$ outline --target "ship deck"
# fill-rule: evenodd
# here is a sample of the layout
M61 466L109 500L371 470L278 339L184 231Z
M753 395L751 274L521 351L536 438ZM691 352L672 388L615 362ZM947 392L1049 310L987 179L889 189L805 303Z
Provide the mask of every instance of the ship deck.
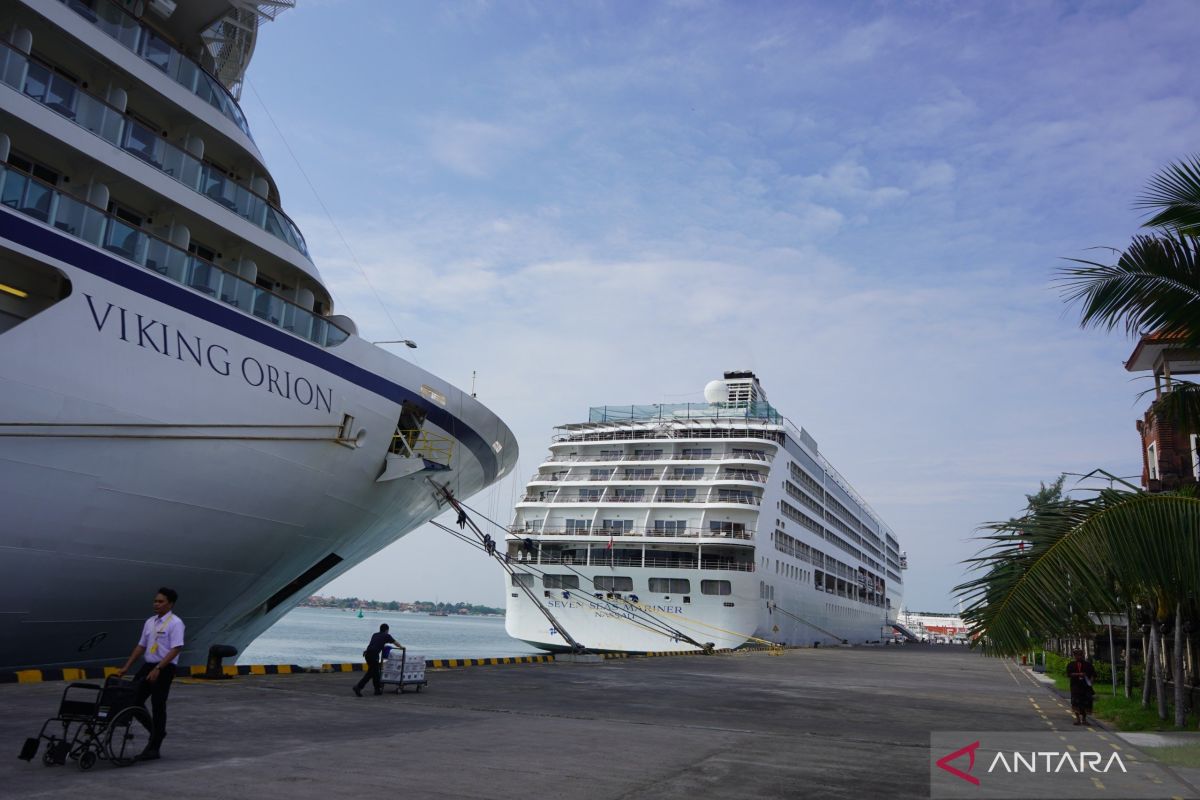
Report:
M546 796L577 798L928 797L931 731L1053 731L1081 744L1105 747L1117 737L1071 726L1070 714L1055 704L1055 695L1010 664L948 645L789 650L778 656L764 653L609 660L598 664L545 663L430 671L427 690L356 699L349 689L360 674L254 675L224 682L180 681L172 688L169 731L161 760L121 770L102 763L87 773L69 765L50 769L11 758L0 760L0 796L27 798L87 797L158 798L166 784L171 795L192 799L242 796L249 786L257 800L395 795L424 798L504 798ZM55 709L64 683L0 685L0 738L15 751ZM1176 773L1141 761L1137 771L1154 770L1163 796L1198 796ZM1120 795L1118 777L1107 776L1108 796ZM1123 753L1138 752L1122 741Z

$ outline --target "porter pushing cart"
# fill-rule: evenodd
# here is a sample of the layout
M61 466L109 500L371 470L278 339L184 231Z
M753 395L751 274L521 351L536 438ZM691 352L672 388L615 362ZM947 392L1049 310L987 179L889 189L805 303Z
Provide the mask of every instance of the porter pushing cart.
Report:
M428 682L425 677L425 660L423 656L408 653L404 646L385 648L382 664L381 685L396 685L396 693L403 693L406 687L414 687L419 692L422 686L426 686Z

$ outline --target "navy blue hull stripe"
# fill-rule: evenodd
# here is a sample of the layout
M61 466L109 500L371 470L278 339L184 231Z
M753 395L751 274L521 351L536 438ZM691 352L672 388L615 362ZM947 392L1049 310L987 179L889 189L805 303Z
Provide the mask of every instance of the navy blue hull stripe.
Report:
M76 239L49 229L5 208L0 210L0 236L101 278L296 358L399 404L408 401L426 410L429 421L448 431L472 452L482 466L486 484L495 479L497 472L496 453L485 439L444 408L430 403L417 393L336 356L329 351L215 300L202 296L133 264L94 250Z

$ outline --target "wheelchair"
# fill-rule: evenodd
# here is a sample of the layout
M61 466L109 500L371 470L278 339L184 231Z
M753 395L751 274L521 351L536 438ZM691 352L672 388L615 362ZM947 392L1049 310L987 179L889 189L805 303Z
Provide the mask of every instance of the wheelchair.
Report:
M152 717L138 702L138 681L110 676L102 686L88 683L71 683L64 690L56 715L45 722L38 736L26 739L19 757L27 762L34 759L43 739L47 745L41 760L45 766L63 765L69 759L76 762L81 770L90 770L101 758L121 767L131 765L149 742L152 734Z

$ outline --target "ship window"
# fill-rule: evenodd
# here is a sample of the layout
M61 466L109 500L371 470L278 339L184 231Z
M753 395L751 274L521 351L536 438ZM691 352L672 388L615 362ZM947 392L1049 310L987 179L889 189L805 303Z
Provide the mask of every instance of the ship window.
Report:
M727 580L701 580L701 590L702 594L711 595L731 595L731 582Z
M684 448L682 452L682 457L685 459L711 459L713 451L712 448Z
M606 480L610 477L612 470L607 468L594 468L589 470L589 480L601 481Z
M193 240L189 242L188 248L188 252L198 257L207 261L212 262L216 260L216 253L215 249Z
M745 527L744 523L737 523L726 521L710 521L709 529L711 534L724 537L739 536L745 534Z
M676 534L682 534L686 531L687 523L685 520L655 520L654 527L655 532L665 534L675 533Z
M633 520L607 519L601 522L603 532L625 532L632 531Z
M649 590L653 592L667 594L686 594L691 591L689 579L661 578L650 577L649 580Z
M600 489L580 489L578 496L578 500L581 502L598 501L600 496Z
M586 533L590 528L591 521L582 519L566 519L564 522L564 528L567 533Z
M518 586L533 587L534 575L527 573L512 573L511 578L512 585Z
M664 501L669 502L694 502L696 495L696 490L693 488L679 488L667 487L664 493Z
M40 163L25 158L15 153L10 153L8 160L9 165L19 170L32 175L42 181L52 185L58 185L60 173Z
M599 459L604 460L606 459L611 460L620 460L623 454L621 450L599 450Z
M675 468L671 476L676 479L687 480L699 480L703 478L705 471L703 467L688 467L684 468Z
M546 574L542 577L545 588L549 589L553 588L564 589L579 589L579 577L575 575Z
M628 468L624 470L624 480L649 480L653 479L653 470L649 468L628 469Z
M620 501L633 502L639 501L645 497L645 490L641 488L617 488L615 491L615 498Z
M634 454L634 460L652 460L661 459L663 454L663 449L635 449Z
M628 592L633 590L633 583L632 578L623 576L596 576L593 580L594 589L605 591L619 591Z

